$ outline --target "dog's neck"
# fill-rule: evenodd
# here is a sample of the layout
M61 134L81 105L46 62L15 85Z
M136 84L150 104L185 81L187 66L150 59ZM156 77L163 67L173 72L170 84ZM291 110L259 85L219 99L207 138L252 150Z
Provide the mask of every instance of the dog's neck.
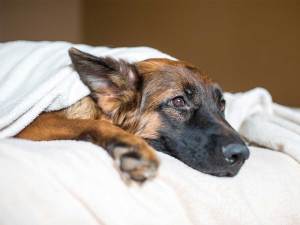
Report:
M63 110L62 113L69 119L97 119L106 120L122 128L128 132L139 136L143 138L150 139L156 137L156 132L158 124L154 121L158 121L155 117L159 115L153 114L144 114L142 117L137 111L137 109L124 113L115 113L113 118L111 118L107 115L103 113L99 107L92 98L88 96L75 103L69 107Z
M101 113L95 102L93 101L91 97L87 96L89 97L85 97L79 101L67 108L62 111L67 118L70 119L98 119L101 115Z

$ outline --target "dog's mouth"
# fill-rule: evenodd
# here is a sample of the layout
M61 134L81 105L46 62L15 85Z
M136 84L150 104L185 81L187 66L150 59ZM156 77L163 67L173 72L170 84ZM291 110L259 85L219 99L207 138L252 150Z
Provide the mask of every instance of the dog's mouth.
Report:
M239 172L245 161L245 160L241 161L240 161L233 164L224 169L216 170L218 171L202 170L201 172L215 176L220 177L232 177L236 176Z
M212 169L206 169L193 166L186 163L185 164L196 170L203 173L218 177L232 177L236 176L239 172L245 161L240 161L238 162L233 164L225 168L217 169L218 168L213 168L214 166L213 167L212 165Z

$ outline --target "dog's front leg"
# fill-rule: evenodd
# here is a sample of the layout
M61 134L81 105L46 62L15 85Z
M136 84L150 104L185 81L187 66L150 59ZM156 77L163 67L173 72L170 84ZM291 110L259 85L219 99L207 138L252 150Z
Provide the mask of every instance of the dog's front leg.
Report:
M116 162L120 171L127 177L140 182L152 177L156 174L157 168L159 164L154 150L142 139L134 135L129 133L107 121L101 120L68 119L59 113L51 112L53 113L45 113L41 115L32 123L17 135L15 137L26 139L39 141L44 140L62 140L67 139L86 140L98 145L106 149Z

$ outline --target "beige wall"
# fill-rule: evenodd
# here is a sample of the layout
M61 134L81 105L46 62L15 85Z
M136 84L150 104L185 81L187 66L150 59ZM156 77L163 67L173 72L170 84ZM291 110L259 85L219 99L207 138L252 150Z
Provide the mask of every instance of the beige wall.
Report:
M205 70L228 91L240 91L259 86L263 86L270 90L276 101L289 105L300 106L300 93L299 89L300 75L300 1L285 0L234 0L175 0L171 1L163 0L54 0L0 0L0 40L20 39L49 40L66 40L98 45L121 46L148 45L162 50L177 57L191 62Z
M265 87L271 91L276 101L287 104L300 106L300 1L243 0L239 1L224 0L220 1L199 0L191 1L158 1L136 0L126 1L116 0L98 1L98 2L87 0L84 4L84 41L89 43L103 45L149 45L161 49L182 59L188 60L205 70L228 91L240 91L259 86Z
M21 39L32 40L66 40L76 42L81 42L81 0L0 0L0 41Z

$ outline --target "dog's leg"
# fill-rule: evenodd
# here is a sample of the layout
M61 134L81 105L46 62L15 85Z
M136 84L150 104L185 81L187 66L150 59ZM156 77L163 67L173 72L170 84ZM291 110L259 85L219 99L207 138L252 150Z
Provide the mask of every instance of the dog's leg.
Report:
M110 155L114 158L121 172L126 176L136 181L143 181L154 176L156 173L158 165L159 164L154 151L144 140L134 135L129 133L105 120L92 120L72 119L68 119L59 113L53 112L51 113L45 113L41 115L32 123L17 135L16 137L26 139L39 141L44 140L62 140L66 139L87 140L92 142L106 149Z

